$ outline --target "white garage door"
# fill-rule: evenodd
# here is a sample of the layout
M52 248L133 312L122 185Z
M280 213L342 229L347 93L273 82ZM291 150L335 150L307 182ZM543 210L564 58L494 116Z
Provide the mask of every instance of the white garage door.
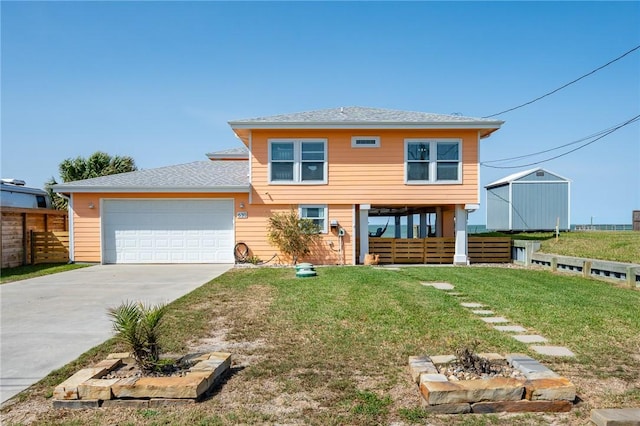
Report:
M103 240L103 263L233 263L234 234L233 229L233 200L174 200L104 200L102 214Z

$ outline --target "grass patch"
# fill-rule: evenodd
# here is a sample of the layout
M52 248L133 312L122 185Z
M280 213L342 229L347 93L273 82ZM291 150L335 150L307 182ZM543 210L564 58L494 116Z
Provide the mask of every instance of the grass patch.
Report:
M38 264L36 265L32 265L20 266L12 268L3 268L0 277L0 284L22 280L47 275L58 273L90 266L89 264Z
M493 236L508 237L521 240L537 240L541 242L541 252L545 253L622 262L629 263L640 263L640 232L626 231L575 231L561 233L557 242L555 238L555 234L551 232L541 233L530 233L506 234L497 232L478 234L478 236Z
M547 272L514 269L450 267L405 268L395 271L364 267L322 267L316 278L298 279L291 268L234 269L169 305L165 319L166 337L162 344L168 351L181 353L196 348L227 350L233 353L233 373L211 398L193 406L153 410L43 411L36 415L35 425L62 424L170 424L174 425L213 424L339 424L362 425L395 423L420 424L428 417L429 424L545 424L551 417L560 424L587 423L591 406L640 405L640 395L632 390L640 381L640 359L634 356L640 350L639 292L584 279L555 275ZM452 344L479 339L478 351L529 353L577 383L579 395L585 400L586 408L566 414L499 416L429 416L421 409L418 391L407 372L407 358L411 355L452 353ZM474 301L484 303L497 313L549 338L551 344L567 346L579 355L575 360L544 359L505 333L496 331L460 305L457 299L431 287L422 286L419 281L448 281ZM44 404L53 387L81 366L88 365L117 348L113 339L89 352L72 364L44 379L23 396L23 401L3 410L8 419L19 419L15 413L22 409L34 412L33 405Z

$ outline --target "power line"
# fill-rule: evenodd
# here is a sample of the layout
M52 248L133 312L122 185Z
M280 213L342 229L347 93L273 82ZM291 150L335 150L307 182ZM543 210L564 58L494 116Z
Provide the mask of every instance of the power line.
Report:
M620 129L639 120L640 119L640 115L637 115L629 120L607 131L603 134L596 138L588 142L573 149L558 155L542 160L535 162L520 165L516 166L494 166L483 163L481 165L492 168L501 169L506 169L519 168L526 167L539 164L553 160L567 155L594 143L599 140Z
M617 129L617 127L626 123L626 120L625 122L614 125L606 129L601 130L593 134L586 136L575 141L544 150L528 154L518 156L486 161L482 162L483 165L487 165L489 163L494 163L510 161L524 158L531 157L553 151L585 141L601 135L606 133L614 129Z
M595 69L570 82L563 85L562 86L532 100L511 108L502 111L494 114L482 117L483 118L489 118L497 116L523 107L531 104L538 101L559 91L585 78L610 65L637 50L640 49L640 44L618 57Z

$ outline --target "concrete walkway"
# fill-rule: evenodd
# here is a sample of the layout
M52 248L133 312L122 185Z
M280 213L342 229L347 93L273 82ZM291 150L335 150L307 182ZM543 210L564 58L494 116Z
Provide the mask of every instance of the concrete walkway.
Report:
M93 347L105 341L113 335L111 323L106 310L128 300L154 304L173 301L232 268L230 264L198 264L194 265L99 265L17 282L0 285L0 403L5 401L38 381L52 371L65 365Z

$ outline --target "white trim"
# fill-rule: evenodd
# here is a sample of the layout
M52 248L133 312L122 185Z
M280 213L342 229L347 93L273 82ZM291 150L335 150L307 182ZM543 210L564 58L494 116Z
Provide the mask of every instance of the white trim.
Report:
M407 185L440 185L463 184L463 146L462 139L458 138L404 138L404 183ZM458 180L436 180L437 176L437 144L441 142L444 143L457 143L458 147ZM429 145L429 160L427 161L429 178L428 180L409 180L407 175L408 167L408 145L411 143L424 143Z
M104 193L108 192L113 193L230 193L237 192L239 193L250 192L250 185L243 186L223 186L201 187L175 187L171 186L161 187L115 186L80 186L52 188L57 193Z
M269 138L268 141L268 185L326 185L328 182L328 140L325 138ZM282 180L272 181L272 150L271 148L273 143L289 143L293 144L293 180L288 181ZM323 165L323 180L302 180L302 144L307 142L323 144L323 152L324 156Z
M379 148L381 145L380 136L351 136L351 148ZM374 144L358 144L358 141L363 141L361 140L374 141Z
M69 240L69 259L71 262L75 262L75 257L74 242L75 244L74 233L74 207L73 196L67 198L68 200L68 218Z
M324 228L320 230L320 234L328 234L329 223L329 213L327 204L298 204L298 214L300 218L314 219L302 215L302 209L304 208L308 209L309 208L316 208L323 209L324 213Z
M362 122L349 123L333 122L317 122L313 123L293 122L227 122L232 129L364 129L464 129L487 129L498 130L505 121L494 121L492 122L469 122L461 123L453 122L431 123L417 122L419 123L395 122L382 123Z
M252 176L252 161L253 155L252 148L253 150L252 141L252 131L249 131L248 139L249 149L249 156L248 160L249 164L249 193L248 202L250 205L253 204L253 192L251 189L252 183L253 185ZM235 215L234 217L234 230L235 228Z
M357 219L356 204L352 204L352 230L351 235L356 236L358 235L357 224L358 223ZM356 249L355 238L353 238L352 240L351 238L352 260L352 265L357 265L356 253Z

